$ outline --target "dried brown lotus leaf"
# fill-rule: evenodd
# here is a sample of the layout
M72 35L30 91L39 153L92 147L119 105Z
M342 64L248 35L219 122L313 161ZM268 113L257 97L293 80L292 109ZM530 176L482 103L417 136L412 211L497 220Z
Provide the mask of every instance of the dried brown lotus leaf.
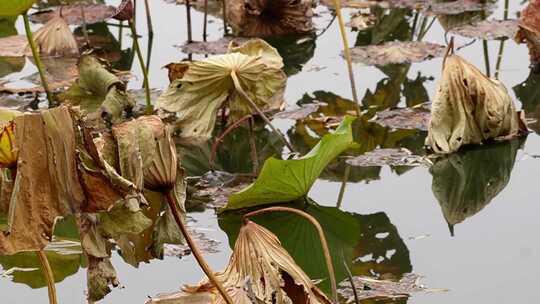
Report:
M255 39L239 47L231 48L228 54L214 56L204 60L189 63L187 69L180 78L174 80L166 91L156 101L156 107L169 112L175 112L177 128L181 130L180 136L186 139L192 139L209 138L213 131L218 110L225 105L229 107L232 122L250 114L254 111L238 92L233 82L232 73L235 73L242 89L263 111L274 109L283 103L282 95L285 87L286 77L282 70L283 64L282 59L276 49L260 39ZM181 67L185 67L183 62Z
M79 54L78 45L66 21L61 17L58 16L53 18L37 31L34 34L34 39L41 54L51 56L75 56ZM30 48L28 45L25 52L30 53Z
M381 45L374 45L359 47L355 47L351 48L352 61L363 63L367 65L376 65L380 66L390 64L395 64L419 62L431 59L436 57L440 57L444 55L445 47L437 44L425 42L388 42Z
M537 64L540 63L540 0L531 0L526 8L522 11L521 16L519 22L519 29L516 35L515 40L519 43L526 43L529 49L530 59L533 64Z
M226 288L234 303L246 304L259 303L269 303L291 304L295 303L330 304L330 300L314 284L283 247L277 237L267 229L248 220L241 228L232 254L226 269L216 275ZM205 280L197 286L185 287L183 291L175 294L159 296L149 300L146 304L185 303L225 303L212 284Z
M517 136L521 133L523 124L517 114L512 100L503 84L496 80L491 79L482 74L478 69L457 55L450 55L446 59L436 96L431 109L431 116L426 143L437 153L449 153L456 152L461 146L469 144L480 144L489 139Z
M470 38L477 38L487 40L502 39L511 38L515 36L518 29L518 20L488 20L453 28L448 32Z
M86 24L92 24L105 21L113 16L116 11L115 7L102 4L78 4L74 5L62 6L52 10L40 11L30 15L30 20L35 23L45 23L56 17L61 16L69 25L83 25L83 19L81 10L84 10L84 20Z
M313 13L312 9L313 3L311 0L300 0L296 1L286 0L232 0L227 3L227 16L231 26L237 35L247 37L263 37L281 35L295 33L304 33L312 31L313 27L312 20Z

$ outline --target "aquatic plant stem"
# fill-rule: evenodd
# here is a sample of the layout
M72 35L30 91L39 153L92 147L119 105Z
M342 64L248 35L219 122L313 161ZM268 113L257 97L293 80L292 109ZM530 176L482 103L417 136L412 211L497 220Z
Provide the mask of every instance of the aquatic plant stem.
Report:
M334 0L334 4L338 21L340 31L342 39L344 50L344 54L347 64L348 73L352 92L353 101L355 102L356 106L355 110L358 117L360 117L361 113L360 105L357 93L352 65L352 62L347 35L341 10L341 4L340 0Z
M227 16L227 2L226 0L222 0L222 13L223 17L224 35L226 36L228 35L228 31Z
M490 66L489 53L488 44L487 40L483 40L484 62L485 60L486 75L487 77L491 77Z
M186 6L186 11L187 29L187 42L190 43L193 41L192 38L192 32L191 13L191 7L190 0L186 0L185 2Z
M36 252L36 253L39 259L43 275L44 275L48 290L49 302L51 304L57 304L57 297L56 293L54 277L53 274L52 269L46 256L44 250L40 250Z
M204 0L204 9L203 26L203 41L207 42L207 25L208 7L208 0Z
M128 22L133 38L133 45L137 56L139 61L140 67L143 73L143 85L145 90L146 106L146 114L151 114L153 111L153 107L151 101L150 95L150 91L148 77L148 72L146 68L142 54L139 47L138 38L135 25L130 19Z
M148 0L145 0L145 8L147 20L148 34L152 38L154 34L153 29L153 25L150 8Z
M505 44L506 40L501 40L499 47L499 49L497 58L495 75L495 79L499 79L500 72L500 68L504 51ZM509 9L509 0L505 0L505 3L503 16L503 20L507 20L508 19Z
M339 210L341 207L345 191L350 173L350 166L347 164L345 164L346 166L344 174L340 188L338 196L338 198L336 206Z
M345 260L344 255L342 250L341 254L343 262L343 265L346 271L347 277L351 286L355 302L355 304L360 304L358 293L358 292L354 283L354 279L349 267L348 266Z
M28 42L30 46L34 60L38 70L39 76L40 74L41 83L43 87L47 97L50 106L56 104L53 98L47 82L45 74L45 70L35 43L32 32L31 30L27 13L25 12L23 15L25 30Z
M191 236L183 222L182 218L181 218L176 199L173 194L173 190L169 190L166 194L166 198L175 220L179 228L198 263L207 276L209 280L217 289L227 304L233 304L232 300L221 283L219 282L207 263L197 245Z
M246 101L261 117L270 127L280 138L292 153L296 152L290 143L289 143L281 132L275 128L269 119L264 113L247 94L246 94L241 85L234 69L231 73L231 77L233 81L235 88Z
M296 214L303 217L309 221L313 225L317 231L320 239L324 257L325 257L326 264L332 290L332 295L334 303L338 304L337 285L336 280L335 273L329 248L324 232L320 224L314 217L307 213L298 209L287 207L283 207L277 206L275 207L270 207L254 211L248 213L243 216L243 223L247 222L248 218L267 213L278 212L287 212Z
M83 5L80 5L81 16L82 20L82 27L83 35L85 39L87 46L90 46L90 42L87 29L87 24Z

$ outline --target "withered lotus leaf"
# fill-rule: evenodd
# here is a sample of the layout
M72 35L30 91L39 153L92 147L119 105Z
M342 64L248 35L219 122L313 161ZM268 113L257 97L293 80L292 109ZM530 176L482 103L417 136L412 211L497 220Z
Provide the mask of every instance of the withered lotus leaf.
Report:
M322 304L331 304L330 300L314 284L283 247L277 237L267 229L248 220L241 228L227 267L223 272L216 274L217 278L221 281L235 303L245 304L258 303L264 303L295 304L299 303ZM182 292L160 296L150 299L146 304L157 304L174 303L178 304L189 303L206 304L225 303L212 284L205 280L197 286L185 286Z
M41 54L51 56L75 56L79 54L78 46L74 36L65 20L62 17L58 16L53 18L37 31L34 34L34 39ZM30 53L30 47L26 46L26 53Z
M516 35L515 40L519 43L526 43L529 49L530 59L533 64L537 64L540 63L540 0L531 0L526 8L522 11L521 16L519 22L519 29Z
M17 162L18 152L15 148L15 142L14 144L15 137L14 135L15 125L13 121L6 126L4 126L0 132L0 168L9 168L15 166Z
M56 17L61 15L68 24L73 25L83 25L82 10L84 10L84 23L91 24L102 22L112 17L116 11L115 7L103 4L82 4L78 3L75 5L70 5L57 7L56 9L52 10L39 11L29 16L31 21L35 23L45 23Z
M313 1L309 0L232 0L227 3L228 8L227 13L227 17L232 27L237 35L247 37L263 37L296 33L304 33L312 31L313 27L312 20L313 13L312 11Z
M180 73L180 78L174 79L168 89L156 100L156 107L163 110L176 113L176 121L177 127L181 132L180 136L184 138L209 138L214 128L217 113L220 108L226 105L230 109L231 121L233 122L254 112L247 101L239 94L239 89L243 90L250 99L263 111L278 108L283 102L282 94L285 87L286 77L282 70L283 62L277 50L262 40L254 39L238 47L230 48L228 54L214 56L204 60L181 64L187 66L187 70ZM233 77L237 77L241 89L234 85Z
M507 138L519 135L524 129L525 125L516 111L513 101L504 85L499 81L486 77L475 67L457 55L452 54L446 58L439 86L431 110L431 116L426 143L437 153L451 153L457 151L461 146L469 144L480 144L489 139Z

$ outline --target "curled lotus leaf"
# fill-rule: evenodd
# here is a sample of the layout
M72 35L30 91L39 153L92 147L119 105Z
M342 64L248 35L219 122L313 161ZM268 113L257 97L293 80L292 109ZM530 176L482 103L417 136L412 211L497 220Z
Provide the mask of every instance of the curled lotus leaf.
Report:
M232 0L227 3L227 17L231 26L237 35L247 37L264 37L296 33L304 33L312 31L313 27L312 21L313 11L312 12L313 1L309 0L289 1L291 0Z
M355 47L351 48L352 61L363 63L367 65L376 65L380 66L390 64L395 64L419 62L443 56L445 51L445 47L434 43L422 42L388 42L381 45L374 45L359 47Z
M79 54L78 46L74 36L65 20L60 16L53 18L37 31L34 34L34 39L41 54L51 56L75 56ZM30 46L27 45L26 52L30 54Z
M28 11L36 1L34 0L2 0L4 1L0 1L0 17L4 17L17 16L22 14Z
M6 121L4 122L0 122L0 126L2 125L0 133L0 168L7 168L15 166L17 161L18 156L18 152L15 146L15 124L13 119L21 114L16 111L6 110L4 111L0 111L0 121Z
M345 116L344 120L339 126L334 133L325 135L313 149L301 158L289 160L280 160L272 157L266 160L260 173L257 179L254 183L229 197L229 202L224 210L231 210L252 207L272 203L293 201L306 195L315 181L330 162L343 152L354 145L352 127L355 117L349 116Z
M176 125L181 132L180 136L184 138L209 138L214 128L218 110L226 105L230 109L231 121L235 121L254 112L241 93L245 93L262 111L278 108L283 102L282 95L285 87L286 77L282 70L283 64L282 59L275 49L262 40L257 39L248 42L239 47L231 48L228 54L214 56L207 59L181 65L187 65L187 70L171 83L169 87L156 101L157 108L176 113Z
M431 116L426 143L435 153L449 153L456 152L461 146L469 144L480 144L489 139L504 138L516 136L525 131L525 124L516 111L513 101L504 85L498 81L487 77L475 67L460 57L452 54L446 58L440 82L431 110Z
M134 15L134 6L132 0L123 0L117 8L115 14L111 17L113 18L120 21L127 21L133 19Z
M279 240L273 233L251 221L247 221L241 228L228 264L224 271L216 274L217 278L221 281L234 302L240 304L263 303L296 303L331 304L330 300L314 284L311 280L282 246ZM160 295L147 301L147 304L184 303L196 303L201 304L216 303L225 303L223 299L212 284L205 280L196 286L185 286L181 292L168 295Z
M521 16L519 22L519 29L516 35L515 40L519 43L526 43L529 49L530 58L532 63L536 64L540 63L540 0L531 0L526 8L521 12Z

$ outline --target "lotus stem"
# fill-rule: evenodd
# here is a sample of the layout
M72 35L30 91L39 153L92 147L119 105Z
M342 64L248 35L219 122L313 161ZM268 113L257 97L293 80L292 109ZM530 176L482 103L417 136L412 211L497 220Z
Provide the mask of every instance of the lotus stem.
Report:
M335 273L332 261L328 244L323 230L320 224L314 217L307 213L303 211L294 208L277 206L275 207L270 207L254 211L248 213L243 216L243 223L246 223L248 218L251 217L267 213L278 212L288 212L296 214L303 217L309 221L313 225L317 231L320 239L324 257L325 257L326 264L332 290L332 295L334 303L338 304L337 286Z
M264 113L247 94L246 94L241 85L234 69L231 73L231 77L233 81L234 85L236 89L240 94L248 103L263 119L270 127L280 138L292 153L296 152L290 143L289 143L281 132L275 128L269 119Z
M40 250L36 252L40 262L42 271L46 281L48 289L49 303L50 304L57 304L57 298L53 273L47 257L46 256L45 252L42 250Z
M487 40L483 40L483 45L484 57L486 72L487 77L491 77L490 66L489 51L488 44Z
M192 35L191 16L191 7L190 0L187 0L185 1L186 5L186 11L187 29L187 42L190 43L194 40L192 40Z
M496 66L495 76L495 79L499 79L500 72L500 68L504 51L505 44L506 40L502 40L500 43L499 48ZM505 0L505 3L503 16L503 20L507 20L508 19L509 9L509 0Z
M203 41L207 42L207 25L208 7L208 0L204 0L204 9L203 26Z
M49 102L49 106L54 105L55 103L48 85L45 74L45 70L35 43L32 32L30 28L30 25L27 13L25 12L23 15L25 30L28 42L32 51L32 55L34 59L40 76L41 82Z
M419 34L417 41L422 41L425 36L430 29L434 23L434 22L436 19L436 17L433 17L429 24L426 28L424 24L423 27L420 33Z
M227 36L228 34L227 14L227 2L226 0L222 0L222 12L224 31L224 35Z
M123 27L124 29L123 21L120 21L118 28L119 27L118 37L119 43L119 49L122 50L123 34Z
M255 140L254 127L254 120L252 115L249 120L249 139L251 154L253 168L252 171L255 176L258 175L259 170L259 166L257 149Z
M353 275L352 274L349 267L348 266L346 261L345 260L344 255L342 250L341 253L342 258L343 262L343 265L346 271L347 277L351 286L353 294L354 300L355 300L355 304L360 304L358 293L358 292L354 283Z
M130 19L128 22L130 27L133 38L133 44L136 54L138 58L141 69L143 73L143 85L145 90L146 104L146 114L150 115L153 111L153 107L151 101L149 84L148 77L148 73L139 45L138 41L138 37L135 25Z
M90 42L88 34L87 27L86 19L84 9L84 5L81 4L80 7L82 22L82 27L83 35L85 39L87 46L90 46Z
M240 125L251 117L251 115L247 115L233 123L223 131L223 133L217 137L212 146L211 153L210 162L209 160L210 166L213 170L215 166L215 159L217 154L217 150L220 143L222 142L226 135L227 135ZM225 126L225 123L223 123L222 126Z
M411 41L413 41L416 30L417 25L419 16L421 11L417 10L414 16L413 25L412 24L411 35Z
M334 4L338 21L340 31L342 39L344 50L344 54L347 64L348 74L350 82L352 93L353 99L356 104L356 108L355 108L357 116L360 117L361 115L361 111L355 83L354 74L352 66L352 62L347 35L341 10L341 0L334 0Z
M150 8L148 0L145 0L145 7L147 22L148 31L148 35L152 38L154 34L153 29L153 25Z
M342 203L348 180L350 173L350 167L346 162L345 164L346 166L340 189L336 206L338 209L341 208Z
M210 282L216 287L223 298L227 304L234 304L231 298L226 291L222 284L218 280L204 258L200 250L188 231L181 218L176 199L173 194L172 190L168 190L166 194L167 201L176 222L187 243L201 268L207 276Z

